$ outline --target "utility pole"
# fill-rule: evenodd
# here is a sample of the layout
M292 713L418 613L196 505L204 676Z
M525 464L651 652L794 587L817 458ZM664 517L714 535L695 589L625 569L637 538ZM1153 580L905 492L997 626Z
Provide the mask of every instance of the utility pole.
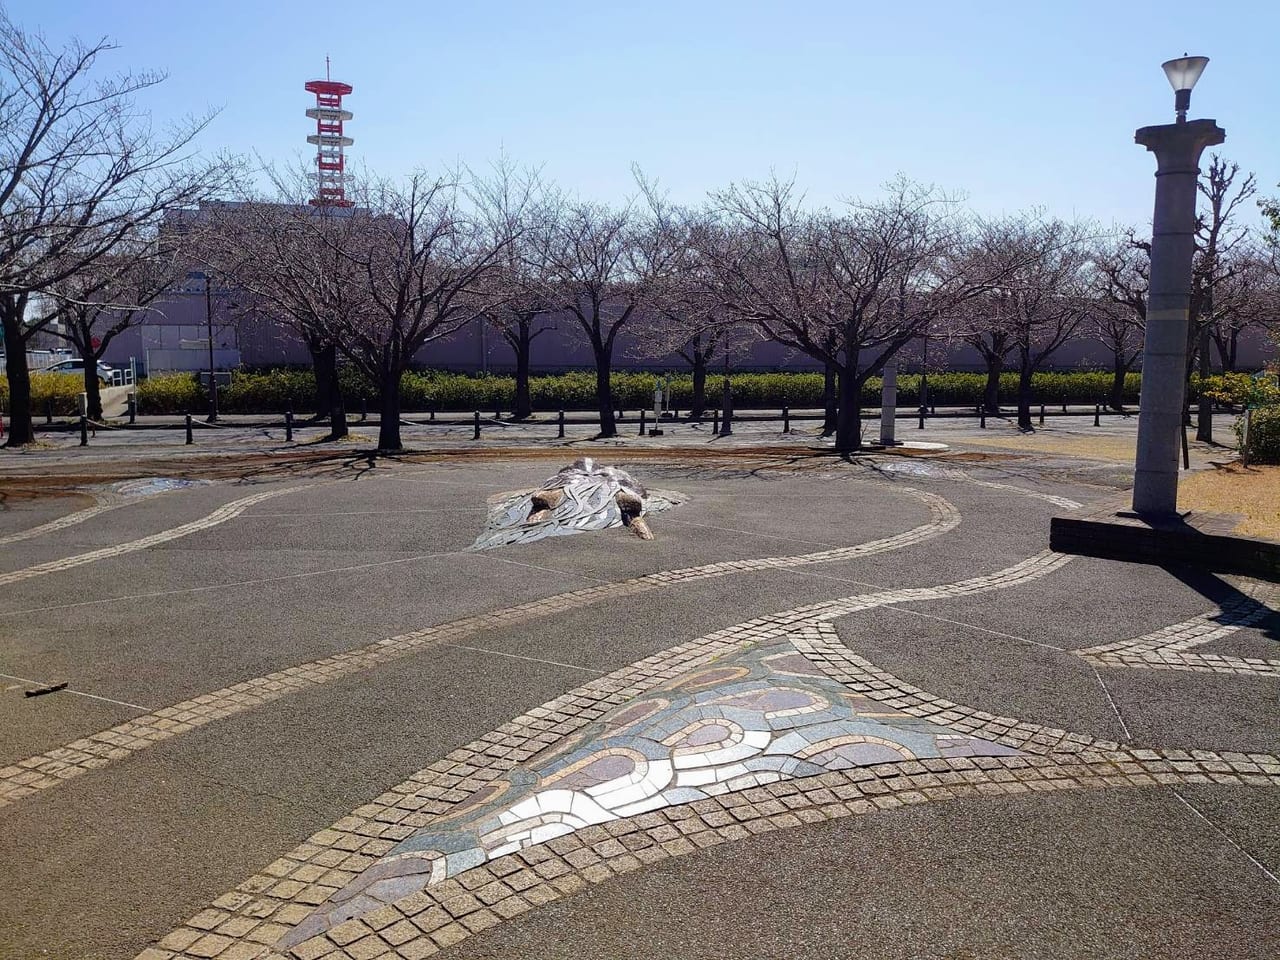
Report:
M210 413L208 417L208 422L213 423L218 421L218 394L215 371L214 333L211 297L211 272L204 272L204 288L208 341L208 357L210 382L209 386L210 394Z

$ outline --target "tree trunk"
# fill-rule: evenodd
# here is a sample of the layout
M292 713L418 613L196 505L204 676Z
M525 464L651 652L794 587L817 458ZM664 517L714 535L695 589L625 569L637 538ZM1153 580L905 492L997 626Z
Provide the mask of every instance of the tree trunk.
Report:
M840 370L838 377L838 408L835 449L842 454L861 450L861 382L850 370Z
M829 436L836 432L838 424L837 379L836 367L830 363L826 363L824 370L824 386L823 390L824 418L822 429L822 436Z
M336 348L332 346L316 346L307 344L311 356L315 386L315 414L314 419L319 420L328 414L332 406L332 394L336 387Z
M999 396L1000 378L1003 368L1003 357L993 353L985 357L987 368L987 376L984 389L983 406L987 413L994 414L999 414Z
M1031 409L1032 397L1032 379L1034 368L1029 356L1025 354L1021 356L1017 401L1018 409L1018 428L1025 431L1033 430Z
M89 419L99 421L103 420L103 411L96 359L90 353L84 356L84 374L85 392L87 396L87 415Z
M402 370L383 370L380 385L381 394L380 401L380 421L378 447L379 451L397 451L403 448L400 431L400 407L399 388Z
M600 424L599 438L609 438L618 435L611 391L611 357L609 351L602 345L593 345L596 367L597 393L597 405L599 410Z
M1124 399L1125 382L1128 369L1122 352L1114 352L1113 357L1113 378L1110 391L1109 407L1116 411L1124 411Z
M699 419L704 415L706 406L706 383L708 363L707 354L703 351L695 348L692 359L692 394L689 415L691 419Z
M513 344L516 362L515 375L515 388L513 418L517 420L528 419L533 413L529 386L531 354L531 339L527 325L520 328Z
M1210 334L1207 324L1200 335L1199 354L1199 372L1200 386L1197 404L1197 425L1196 440L1203 442L1213 442L1213 404L1206 396L1206 380L1211 373L1210 358Z
M5 445L11 447L23 446L35 442L31 414L31 396L30 379L26 358L26 342L21 338L20 313L4 308L2 317L6 355L6 371L9 389L9 412L8 435Z
M316 410L315 419L319 420L327 416L330 422L330 440L342 439L348 435L345 402L338 379L337 368L337 350L335 345L331 344L322 347L310 349L316 384Z

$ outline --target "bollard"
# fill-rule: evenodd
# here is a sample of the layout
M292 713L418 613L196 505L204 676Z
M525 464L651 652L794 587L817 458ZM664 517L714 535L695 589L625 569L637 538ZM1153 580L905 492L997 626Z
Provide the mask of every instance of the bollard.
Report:
M46 424L52 424L53 420L53 414L52 399L46 399L45 404L45 408Z
M713 411L713 435L719 435L719 409Z
M478 410L474 412L474 430L473 439L478 441L481 437L481 422L480 413Z
M979 425L981 429L986 429L986 413L984 405L979 405Z
M79 419L80 433L80 441L79 445L83 447L88 445L88 417L82 414Z
M186 445L192 445L193 443L192 418L189 412L185 416L185 421Z
M361 394L360 401L360 421L363 422L367 421L368 416L367 407L367 397Z
M722 391L722 402L723 408L722 412L720 437L732 436L733 403L731 381L726 377L723 382Z
M1065 396L1062 401L1062 413L1065 414L1068 412L1067 405L1067 400Z
M130 426L136 424L137 404L136 393L131 392L127 396L127 407Z
M923 430L925 427L925 419L927 412L927 408L922 404L918 410L918 429Z
M1040 405L1039 420L1039 425L1043 426L1045 422L1045 406L1043 403Z
M285 412L285 437L286 441L291 442L293 439L293 415L291 409L287 408Z
M563 439L565 436L565 417L564 410L560 409L558 416L558 438Z
M1100 416L1101 404L1095 404L1094 426L1100 426Z
M783 424L783 433L791 433L789 413L789 407L784 406L782 410Z
M639 436L644 436L646 431L646 425L647 409L642 407L640 411L639 432Z

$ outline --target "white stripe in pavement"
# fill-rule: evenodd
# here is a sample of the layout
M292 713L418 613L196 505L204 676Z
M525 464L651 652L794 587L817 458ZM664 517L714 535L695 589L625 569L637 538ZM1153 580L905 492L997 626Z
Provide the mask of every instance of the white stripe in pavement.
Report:
M529 662L540 663L585 672L597 676L604 676L604 671L567 663L540 658L523 656L496 650L459 644L444 643L439 646Z
M68 687L56 692L69 694L125 707L146 713L150 712L153 708L84 692ZM17 681L24 684L43 686L47 685L47 682L0 673L0 678Z
M455 556L470 557L479 555L461 550L419 555L408 557L278 576L212 584L195 587L126 595L11 611L0 611L0 617L28 614L130 600L147 599L249 586L367 569L428 559Z
M4 545L38 537L82 522L100 514L124 505L120 502L110 504L100 504L71 513L37 526L0 537L0 545Z
M82 565L134 552L200 532L240 516L246 508L256 503L287 493L296 492L301 487L289 487L281 489L265 491L226 504L205 517L140 539L0 574L0 586L6 585L53 572L58 572Z
M1176 790L1172 790L1175 797L1197 817L1223 838L1226 842L1244 856L1260 871L1275 884L1280 885L1280 879L1225 832Z

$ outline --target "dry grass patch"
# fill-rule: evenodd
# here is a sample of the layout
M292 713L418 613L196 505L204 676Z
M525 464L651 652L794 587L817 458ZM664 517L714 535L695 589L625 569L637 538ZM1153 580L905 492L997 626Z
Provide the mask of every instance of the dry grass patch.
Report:
M1246 469L1237 462L1194 473L1183 479L1179 486L1179 509L1240 515L1245 518L1236 528L1237 533L1280 540L1280 466L1257 466Z
M957 446L973 446L997 448L1029 453L1070 456L1111 462L1132 463L1136 452L1136 436L1118 436L1104 434L1099 436L1085 436L1040 428L1037 432L1027 434L1007 433L978 438L967 436L952 442Z

